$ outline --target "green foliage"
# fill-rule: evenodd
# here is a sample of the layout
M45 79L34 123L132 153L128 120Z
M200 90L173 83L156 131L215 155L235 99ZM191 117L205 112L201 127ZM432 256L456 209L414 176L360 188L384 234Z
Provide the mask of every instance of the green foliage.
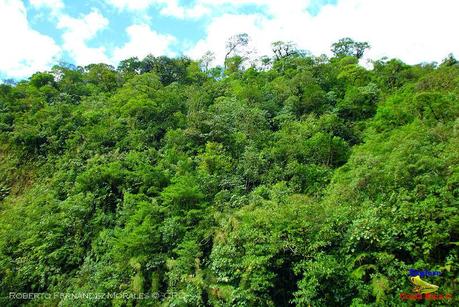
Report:
M329 306L399 306L411 304L400 299L400 293L412 292L407 275L409 269L440 271L440 276L428 277L441 293L455 296L438 304L457 305L459 261L459 137L459 66L452 56L438 66L427 64L411 66L397 60L380 59L369 70L357 64L369 44L344 39L333 45L334 58L313 57L288 42L274 43L275 58L263 58L264 66L246 68L243 50L249 38L242 34L228 41L226 67L211 69L205 59L198 63L186 58L149 57L123 60L117 69L101 63L79 68L63 63L48 72L40 72L15 85L0 85L0 295L0 305L61 306ZM119 295L98 300L64 298L58 294L115 293ZM35 292L56 294L28 300L8 299L10 292L26 293Z
M370 47L369 43L365 42L358 42L354 41L350 38L342 38L337 42L332 45L332 51L336 57L349 56L354 56L358 59L360 59L363 55L366 49L370 48Z

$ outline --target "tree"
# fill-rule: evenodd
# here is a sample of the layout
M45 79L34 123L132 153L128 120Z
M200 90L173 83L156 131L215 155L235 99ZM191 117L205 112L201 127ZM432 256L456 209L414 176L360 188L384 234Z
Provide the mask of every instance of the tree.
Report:
M337 105L337 109L338 113L342 118L353 121L358 120L364 119L374 116L377 107L376 105L380 95L380 91L376 84L370 82L368 85L360 87L349 87L343 100L340 101Z
M365 42L359 42L355 41L350 38L346 37L348 38L343 38L341 39L337 42L332 45L332 49L331 50L335 56L336 57L353 56L359 59L364 55L365 50L370 48L370 47L369 43Z
M125 73L133 73L137 74L141 72L141 70L142 62L136 57L132 57L127 59L120 61L119 66L118 64L117 70L122 72Z
M442 61L441 66L453 66L458 64L459 62L454 56L451 52L446 58Z
M83 96L89 95L89 89L87 84L84 79L84 69L80 67L76 67L65 63L59 63L61 64L53 66L51 71L54 76L57 83L57 87L60 93L58 98L62 101L73 103L78 103Z
M211 52L212 51L207 51L201 58L199 62L201 67L204 71L204 72L208 72L210 68L211 63L215 60L215 53Z
M40 88L47 85L54 87L56 86L55 79L54 81L54 76L50 73L36 73L31 77L30 82L34 87Z
M387 60L387 58L383 58L383 59L373 62L375 75L375 79L383 86L390 89L398 88L405 84L414 77L412 68L408 65L400 60L396 59Z
M281 41L277 41L273 43L272 44L272 50L275 56L276 60L279 60L285 57L298 54L298 50L296 44L290 41L286 42Z
M227 75L241 71L243 67L244 59L244 58L238 55L237 55L230 57L225 61L226 71Z
M168 85L174 82L184 83L188 83L187 76L187 67L191 64L191 60L186 57L180 57L175 59L164 56L155 57L152 55L148 55L141 61L140 68L141 73L151 72L155 72L159 77L163 85Z
M116 72L113 66L103 63L98 64L92 64L88 65L84 68L86 72L85 76L85 80L96 88L100 89L104 92L110 92L114 90L118 87L118 80Z
M239 52L241 48L245 47L248 45L249 41L249 37L247 33L243 33L235 35L234 35L229 38L226 43L226 53L224 59L224 64L226 69L226 67L228 58L229 58L231 54L234 54Z

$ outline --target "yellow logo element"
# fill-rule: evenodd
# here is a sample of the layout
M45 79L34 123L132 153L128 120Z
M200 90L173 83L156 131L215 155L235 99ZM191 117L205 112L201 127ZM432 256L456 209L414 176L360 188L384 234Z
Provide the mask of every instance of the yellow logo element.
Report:
M413 292L424 294L428 293L432 293L437 291L439 287L435 285L428 283L422 280L419 275L418 276L412 277L410 277L410 280L414 287Z

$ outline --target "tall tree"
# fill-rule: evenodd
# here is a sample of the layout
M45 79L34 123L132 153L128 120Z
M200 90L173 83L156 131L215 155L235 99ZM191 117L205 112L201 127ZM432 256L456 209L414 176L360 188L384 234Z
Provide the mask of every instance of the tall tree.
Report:
M240 54L237 54L243 50L240 50L244 47L248 46L249 41L250 39L248 34L246 33L241 33L232 36L227 40L226 45L226 51L224 61L225 69L226 67L227 61L231 55L238 55L242 57L244 56Z
M336 57L351 56L353 56L359 59L363 56L365 51L370 48L370 46L368 42L358 42L348 37L341 39L337 42L332 45L332 49L331 50Z

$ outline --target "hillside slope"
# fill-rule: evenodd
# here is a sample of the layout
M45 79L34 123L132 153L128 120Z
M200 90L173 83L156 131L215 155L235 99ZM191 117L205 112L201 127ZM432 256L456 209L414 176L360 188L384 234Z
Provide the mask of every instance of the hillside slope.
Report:
M362 68L354 56L338 56L330 59L293 54L276 60L270 69L240 68L236 60L223 74L219 68L203 72L198 63L189 60L147 57L143 60L129 59L116 69L100 63L82 68L56 65L51 72L38 73L14 86L0 85L0 290L3 305L28 304L32 305L145 306L309 306L398 306L406 304L399 295L413 292L407 274L410 269L440 271L441 276L425 279L440 287L438 293L453 295L442 304L458 305L459 239L459 64L449 60L440 65L409 66L397 60L376 61L372 70ZM34 299L9 298L10 293L43 293ZM83 295L117 293L95 299Z

